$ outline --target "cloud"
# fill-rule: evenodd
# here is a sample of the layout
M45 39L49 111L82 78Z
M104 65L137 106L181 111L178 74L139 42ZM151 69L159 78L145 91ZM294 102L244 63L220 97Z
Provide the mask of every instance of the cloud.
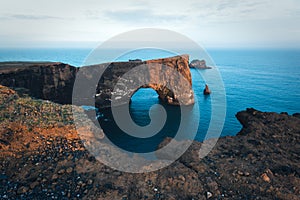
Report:
M223 1L218 4L217 9L218 11L227 10L227 9L230 10L237 8L237 9L246 8L253 9L267 2L257 1L248 2L246 1L242 1L226 0L228 1Z
M22 14L7 14L9 15L4 15L0 16L0 19L13 20L13 19L22 20L39 20L56 19L61 19L61 18L53 16L45 15L38 15Z
M111 20L118 21L116 22L135 23L151 23L168 21L168 22L185 20L186 16L185 15L179 14L173 15L175 14L157 14L152 11L148 9L127 9L129 10L124 10L104 11L103 16Z
M187 1L177 0L171 1L154 0L150 1L144 0L111 1L99 0L78 1L74 0L60 1L56 0L44 2L33 0L22 1L14 0L0 2L0 24L2 28L1 34L6 34L7 36L0 35L0 40L21 41L29 41L33 40L46 41L88 41L92 40L97 41L105 40L116 34L138 28L152 27L155 28L164 28L176 31L186 35L206 45L227 45L227 43L233 43L238 45L263 43L266 40L271 41L275 44L285 40L300 45L299 37L300 7L299 0L291 0L279 1L275 3L271 0L255 0L249 1L227 0L191 0ZM38 33L35 28L27 27L42 27ZM71 8L66 12L67 7ZM55 29L61 31L51 31Z
M237 7L239 2L234 1L230 0L228 1L224 1L223 3L223 1L218 5L217 10L219 11L232 8Z

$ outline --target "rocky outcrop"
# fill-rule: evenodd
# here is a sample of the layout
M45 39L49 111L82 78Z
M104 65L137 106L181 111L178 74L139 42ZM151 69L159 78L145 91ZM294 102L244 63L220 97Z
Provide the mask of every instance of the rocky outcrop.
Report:
M79 70L85 71L81 81L85 83L86 87L82 91L82 96L90 97L95 96L95 102L97 107L102 108L111 106L112 97L113 93L115 98L120 99L118 103L122 103L123 99L128 100L140 88L152 88L157 92L161 100L169 104L176 105L180 104L179 99L183 105L190 105L194 103L194 99L192 89L191 75L188 65L188 55L182 55L169 58L160 59L145 61L137 60L126 62L115 62L77 68L66 64L60 63L6 62L0 63L0 84L10 87L17 88L25 88L30 95L36 98L44 99L63 104L72 104L72 94L75 78ZM129 88L127 83L133 82L148 82L149 84L138 85L138 88ZM103 72L96 88L92 82L89 86L90 81L96 77ZM141 71L130 71L139 66L145 66ZM124 78L124 76L129 70L132 77ZM114 89L119 83L119 87L115 92ZM180 75L175 77L174 72Z
M211 69L211 67L209 67L206 65L206 61L204 60L199 60L198 59L191 61L191 63L189 65L190 68L206 69Z
M67 64L55 62L0 62L0 84L6 86L21 89L26 89L22 91L29 94L29 95L40 99L51 100L51 101L63 104L71 104L72 100L72 91L76 73L78 69L74 67Z
M8 88L0 86L0 101L4 106L0 106L0 199L134 199L225 199L258 199L267 200L271 199L290 200L299 199L300 191L299 185L300 181L300 125L299 113L292 116L285 113L280 114L276 113L263 112L253 109L248 109L236 114L243 127L237 136L229 136L220 138L211 152L203 159L199 159L199 150L203 144L195 141L188 150L170 166L154 172L137 174L120 172L112 169L99 162L86 150L75 129L70 112L71 106L19 97L16 92ZM166 159L172 159L172 153L161 155ZM178 147L186 141L177 141ZM168 143L169 137L161 145Z
M116 62L108 64L104 64L91 66L87 66L87 72L84 74L90 74L86 77L93 77L93 74L97 74L97 71L101 71L104 67L106 69L101 78L97 87L96 94L96 105L99 107L110 107L112 100L118 100L116 104L121 105L128 101L135 92L140 88L153 88L158 94L160 99L167 104L176 105L182 104L185 105L190 105L194 103L194 98L192 89L191 74L188 65L189 55L182 55L182 56L144 61ZM92 67L95 69L90 71L88 67ZM137 87L130 87L134 85ZM90 80L86 80L87 83ZM136 86L135 83L139 83Z
M211 90L209 88L207 84L206 83L205 88L203 91L203 94L206 95L207 95L211 94Z
M159 84L150 84L142 87L149 87L154 89L159 94L159 98L169 104L176 105L180 104L178 98L182 100L183 105L190 105L194 103L194 98L192 88L192 80L191 75L188 64L189 60L189 55L180 55L182 56L177 56L169 58L153 60L146 61L146 65L153 66L155 69L149 67L150 81L155 83L156 82L161 82L163 79L162 83L166 85L169 84L176 92L171 90L163 85ZM182 76L175 76L178 74L173 74L173 71L167 69L164 73L156 75L158 71L162 71L164 66L166 66L172 69L177 72Z

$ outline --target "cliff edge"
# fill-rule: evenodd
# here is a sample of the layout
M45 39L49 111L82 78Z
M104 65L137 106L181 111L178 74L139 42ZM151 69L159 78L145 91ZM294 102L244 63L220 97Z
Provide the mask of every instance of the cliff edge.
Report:
M151 173L133 174L114 170L97 161L85 148L74 126L69 105L61 105L50 102L21 97L13 90L0 85L0 199L130 199L267 199L277 199L294 200L299 199L300 193L300 125L299 113L292 116L285 114L271 113L250 109L237 113L237 117L243 126L242 130L235 136L221 137L211 152L204 159L199 159L199 149L203 144L195 141L184 155L168 167ZM88 134L91 127L83 127ZM177 141L179 146L184 141ZM101 137L97 139L101 141Z
M122 86L115 91L114 89L120 80L124 80L123 75L138 66L144 65L145 69L140 73L136 73L136 81L147 81L150 83L139 86L141 87L154 89L158 94L160 99L168 104L175 105L179 105L179 98L182 104L186 105L190 105L194 103L194 98L192 90L192 86L191 75L189 67L189 55L182 55L173 57L144 61L116 62L100 64L91 66L86 66L79 68L62 63L54 62L0 62L0 84L5 86L14 88L28 94L33 97L40 99L48 100L62 104L72 104L72 96L75 79L79 71L83 71L81 79L87 86L81 90L83 97L95 97L94 101L97 107L102 108L106 108L111 106L113 92L115 92L115 98L121 98L126 97L130 99L132 95L136 92L136 88L132 89L128 88L128 83L132 82L132 79L126 79ZM96 84L92 83L89 85L90 80L101 74L103 75ZM177 77L173 75L174 71L180 75ZM162 73L162 69L166 70Z

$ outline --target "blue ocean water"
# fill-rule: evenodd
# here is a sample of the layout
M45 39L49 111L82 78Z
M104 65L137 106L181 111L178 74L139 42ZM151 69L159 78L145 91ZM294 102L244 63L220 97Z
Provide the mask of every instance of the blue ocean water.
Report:
M218 68L222 77L226 93L226 103L227 101L225 123L223 128L222 135L236 135L242 127L234 116L237 112L250 107L263 111L286 112L290 114L300 111L300 50L289 50L285 49L267 50L220 49L210 49L208 53ZM67 63L76 66L81 66L92 49L0 49L0 61L55 61ZM153 104L159 103L156 92L151 89L141 89L134 94L130 108L131 115L135 122L140 125L146 125L150 122L148 113L150 108ZM200 108L200 125L195 139L201 141L204 137L210 121L211 111L211 104L210 97L201 95L206 82L196 73L195 69L191 69L193 80L193 89L198 98L198 104ZM134 58L123 56L121 60L140 58L144 60L148 59L166 57L171 55L170 53L153 51L154 52L140 52L140 54L136 54ZM171 107L167 109L175 109ZM197 114L197 112L190 112Z

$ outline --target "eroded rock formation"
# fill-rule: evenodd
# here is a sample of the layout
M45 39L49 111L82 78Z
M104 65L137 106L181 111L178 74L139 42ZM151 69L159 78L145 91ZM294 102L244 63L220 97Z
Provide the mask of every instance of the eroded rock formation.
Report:
M119 99L118 104L123 104L127 100L140 88L153 88L158 94L160 99L165 102L172 105L178 105L180 98L182 105L190 105L194 103L194 99L192 89L191 74L188 65L189 55L182 55L169 58L150 60L146 61L124 62L119 62L111 63L108 67L104 64L97 66L91 66L97 71L101 71L103 67L107 67L98 85L96 95L96 105L106 107L112 102L110 101ZM130 85L134 85L134 83L144 83L148 82L148 84L137 84L138 87L130 87ZM112 99L112 94L114 94L115 99ZM128 77L124 74L128 73ZM114 90L115 87L119 88ZM139 71L138 67L141 67ZM93 74L89 74L89 77Z
M79 71L83 71L83 78L81 81L85 84L82 90L82 97L92 98L95 97L95 103L98 108L111 107L112 95L119 100L121 104L124 97L129 98L141 87L146 87L153 88L158 94L161 100L169 104L178 105L180 102L185 105L190 105L194 103L194 99L192 89L192 84L190 71L188 65L189 59L188 55L182 55L169 58L160 59L145 61L136 60L127 62L117 62L107 63L79 68L61 63L55 63L47 62L43 63L27 62L6 62L0 63L0 84L10 87L17 88L25 88L29 94L33 97L52 101L63 104L72 104L72 94L75 78ZM138 85L138 88L129 88L127 83L138 82L149 82L149 84ZM130 71L140 65L144 66L143 71ZM99 74L103 75L96 84L89 82L93 79L98 78ZM134 76L126 79L124 76L127 72ZM180 75L175 77L174 72ZM114 90L117 85L118 89Z
M17 88L21 88L26 89L26 93L36 98L48 100L63 104L71 104L72 100L72 90L77 70L77 68L66 64L55 62L2 62L0 65L0 84L6 86Z

